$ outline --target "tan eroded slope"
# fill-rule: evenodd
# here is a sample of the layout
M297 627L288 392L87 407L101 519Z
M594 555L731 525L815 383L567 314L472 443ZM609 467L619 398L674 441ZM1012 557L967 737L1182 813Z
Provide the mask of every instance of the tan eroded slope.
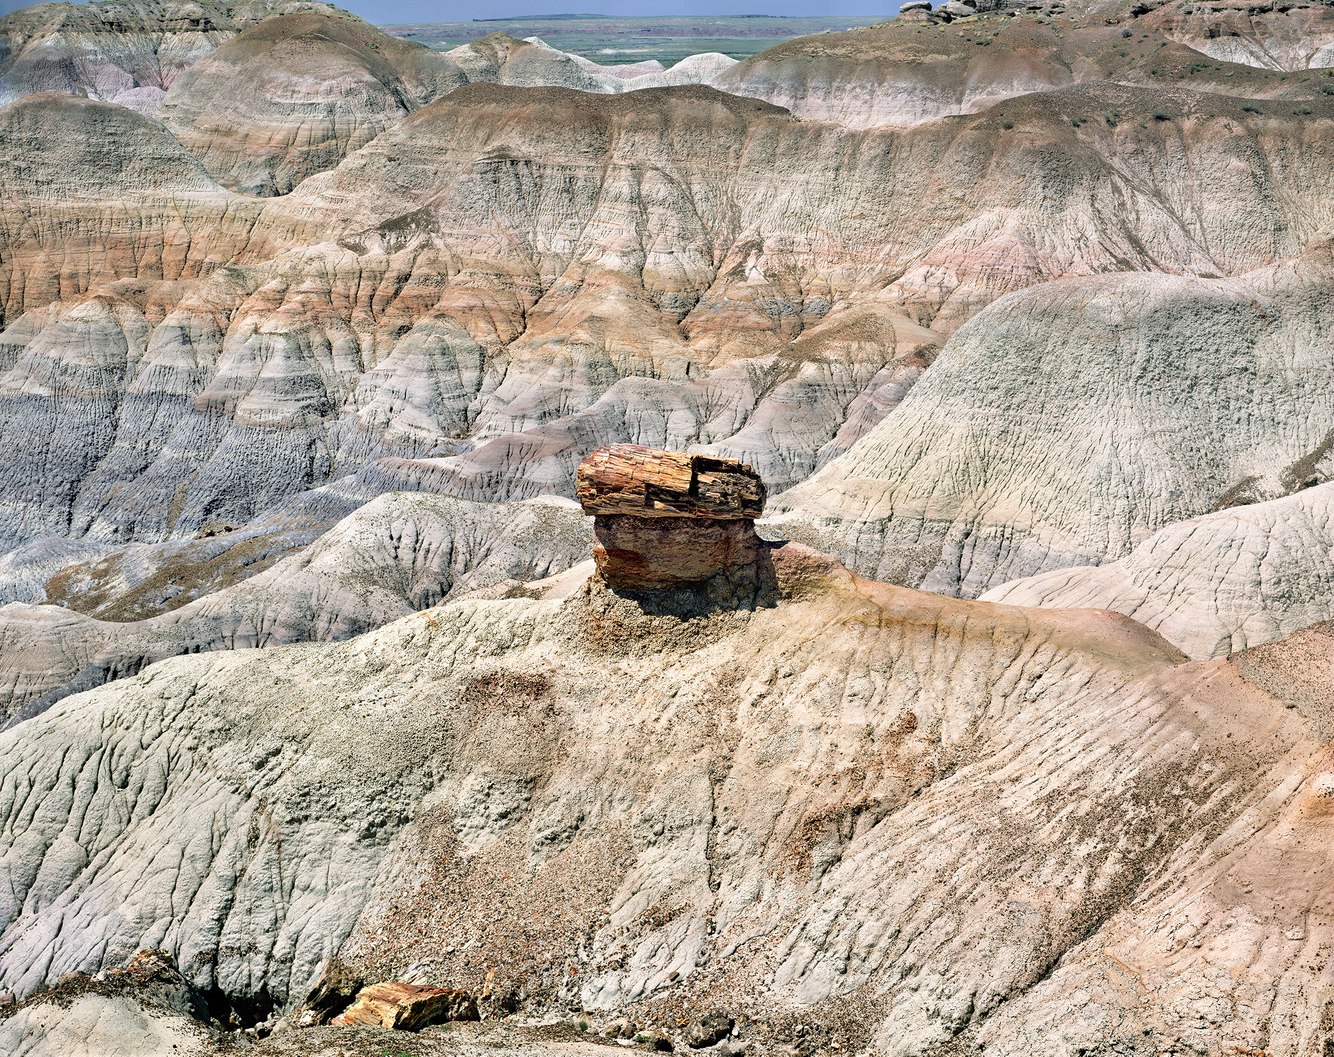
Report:
M565 597L452 602L348 643L177 659L109 687L71 698L1 737L0 809L6 846L0 974L22 993L70 969L117 962L139 946L166 946L196 982L282 999L300 990L321 958L335 949L385 975L425 958L430 978L475 987L489 970L536 1002L566 997L596 1011L641 1005L646 1017L726 1003L769 1024L814 1023L818 1042L916 1055L949 1040L1055 1055L1070 1037L1105 1053L1233 1044L1314 1057L1320 1052L1319 958L1334 925L1323 890L1300 881L1326 871L1327 702L1288 708L1222 661L1187 665L1162 640L1120 616L966 603L854 579L820 556L793 545L774 553L777 592L752 611L649 610L596 586L566 586ZM1112 942L1120 963L1140 967L1146 985L1127 1000L1114 988L1082 1006L1077 987ZM1241 927L1295 935L1229 977L1208 965ZM1058 1016L1060 1031L1034 1037L1027 1026ZM1193 1011L1202 987L1217 1017ZM1165 962L1159 938L1180 937Z

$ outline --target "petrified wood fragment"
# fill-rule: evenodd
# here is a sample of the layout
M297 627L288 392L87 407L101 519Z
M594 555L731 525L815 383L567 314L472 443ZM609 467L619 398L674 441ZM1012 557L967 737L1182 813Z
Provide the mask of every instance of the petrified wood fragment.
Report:
M384 982L363 988L352 1005L330 1022L337 1026L374 1026L413 1031L429 1024L455 1020L479 1020L476 998L466 993L450 989L393 982Z
M616 445L595 450L580 466L577 479L578 495L585 512L595 516L594 558L602 578L613 587L633 591L658 590L701 583L723 573L753 565L763 544L754 533L753 520L763 511L765 492L763 481L751 467L733 460L659 450L637 445Z
M752 520L762 514L766 496L763 480L750 466L737 461L696 454L660 450L638 445L622 444L599 448L582 461L577 474L577 495L585 512L596 516L625 515L640 517L684 517L723 520Z

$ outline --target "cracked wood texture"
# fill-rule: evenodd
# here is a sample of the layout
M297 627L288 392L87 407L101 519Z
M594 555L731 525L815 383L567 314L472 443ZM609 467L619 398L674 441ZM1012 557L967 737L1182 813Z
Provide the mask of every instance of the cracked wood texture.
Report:
M577 472L577 495L585 513L600 516L613 515L731 520L752 520L763 514L766 492L762 479L749 465L730 459L656 449L641 445L623 444L599 448L582 461Z

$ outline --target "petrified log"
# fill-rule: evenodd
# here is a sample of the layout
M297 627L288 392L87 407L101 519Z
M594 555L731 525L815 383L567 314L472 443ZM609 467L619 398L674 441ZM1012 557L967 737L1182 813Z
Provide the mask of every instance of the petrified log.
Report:
M595 515L593 554L601 577L613 587L631 591L651 591L698 584L731 570L753 566L763 545L754 532L753 521L763 510L766 488L754 469L737 461L630 445L615 445L595 451L580 464L577 479L578 495L585 513Z
M602 515L595 518L593 556L602 578L613 586L635 591L656 590L699 583L732 569L754 564L762 545L750 520L661 517L640 518L622 515Z
M750 466L736 461L703 455L665 451L638 445L622 444L599 448L582 461L577 474L577 495L585 512L596 516L623 515L645 518L651 517L698 518L717 520L752 520L762 514L766 495L762 479Z
M479 1020L477 1001L472 995L452 989L392 982L372 984L362 989L351 1006L330 1022L337 1026L379 1026L412 1032L429 1024L458 1020Z
M315 983L302 1004L294 1013L294 1023L301 1028L326 1024L335 1016L347 1008L355 999L361 990L363 982L361 976L334 955L326 960Z

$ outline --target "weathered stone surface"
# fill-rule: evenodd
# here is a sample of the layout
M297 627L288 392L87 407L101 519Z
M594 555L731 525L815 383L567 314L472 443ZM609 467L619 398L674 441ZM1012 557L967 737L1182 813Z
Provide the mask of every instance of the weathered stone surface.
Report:
M1075 1052L1225 1051L1232 1044L1288 1054L1321 1037L1322 946L1334 942L1328 883L1334 816L1317 812L1331 767L1321 725L1334 639L1314 634L1242 667L1222 661L1188 663L1159 637L1119 615L971 603L864 581L792 544L773 556L781 594L774 607L688 618L653 612L590 581L557 596L454 601L346 643L180 658L66 702L0 737L1 887L0 984L26 996L46 980L160 937L199 986L287 998L304 993L332 949L356 964L439 960L440 977L477 992L494 966L499 987L522 981L527 996L609 1012L633 1003L639 1024L678 1023L678 1004L810 1023L817 1050L836 1031L848 1051L914 1055L984 1037L987 1052L1046 1057ZM1206 997L1230 1010L1215 1022L1195 1011Z
M602 514L595 519L593 556L599 573L611 586L628 591L658 590L698 583L731 570L754 565L767 545L756 535L753 522L746 520L707 520L691 517L638 517Z
M604 581L621 591L654 591L700 583L725 572L756 566L766 545L755 534L753 521L764 510L765 484L751 467L739 462L683 452L673 452L636 445L614 445L596 450L582 461L577 472L577 492L584 513L594 515L594 561Z
M1133 20L1137 33L1159 33L1223 64L1243 64L1269 70L1294 71L1334 67L1334 23L1328 3L1312 2L1267 6L1247 0L1206 0L1200 4L1180 1L1159 6Z
M457 990L429 986L389 982L371 985L361 990L353 1004L331 1021L335 1026L376 1026L406 1031L414 1031L431 1024L453 1021L478 1020L477 1002L474 996Z
M264 204L225 192L162 128L119 108L66 97L24 101L0 113L13 155L2 167L0 289L6 297L0 447L0 540L12 547L44 535L139 543L192 536L218 523L245 524L304 491L355 474L374 491L421 487L483 500L572 491L577 460L596 443L631 441L744 459L779 493L839 455L896 408L951 331L995 298L1056 276L1158 268L1229 275L1299 252L1308 232L1331 220L1328 166L1318 166L1320 121L1242 111L1093 134L1070 126L1070 105L1143 114L1166 97L1130 87L1103 85L1074 96L1029 96L1007 131L993 114L896 133L858 133L794 120L774 108L699 89L661 89L627 98L470 85L420 110L290 196ZM509 156L533 167L532 185L492 179ZM126 160L113 174L87 144L106 141ZM1045 194L1043 187L1080 172L1080 196ZM637 178L646 156L662 159L662 184ZM532 239L545 248L529 262L514 249ZM1169 173L1152 161L1165 153L1184 160ZM772 158L783 158L791 176L775 182ZM587 167L589 152L608 156L608 167Z
M56 981L51 989L30 997L0 1015L0 1051L10 1057L160 1057L165 1054L196 1057L213 1052L218 1035L210 1024L212 1014L206 998L183 977L171 955L161 950L143 949L130 956L124 964L96 973L73 972Z
M11 1057L110 1057L220 1057L216 1034L191 1018L141 1002L129 994L107 996L94 992L63 1000L58 997L23 1005L0 1022L0 1051Z
M493 33L447 52L445 57L464 71L470 81L529 87L551 86L602 94L611 94L671 85L712 84L738 63L736 59L717 53L703 53L686 57L666 70L657 60L621 65L602 65L580 56L559 51L537 38L519 40L502 33Z
M309 993L292 1016L292 1023L299 1028L306 1028L328 1023L332 1018L347 1009L357 998L363 987L364 981L360 974L334 955L328 959L322 967Z
M641 519L662 517L676 519L753 520L763 513L766 492L762 479L751 467L738 461L682 452L674 452L637 445L620 444L597 449L580 462L576 480L576 492L584 512L595 516L626 515Z

